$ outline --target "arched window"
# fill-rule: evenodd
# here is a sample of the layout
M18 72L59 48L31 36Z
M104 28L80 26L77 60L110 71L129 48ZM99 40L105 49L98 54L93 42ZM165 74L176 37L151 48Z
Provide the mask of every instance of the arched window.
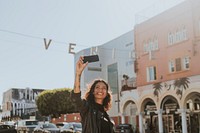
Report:
M149 39L149 50L147 51L152 51L153 49L153 44L152 39Z
M158 48L158 40L156 36L154 36L153 43L153 48L154 46L153 50L158 50L159 46Z
M168 34L168 44L171 45L173 44L173 36L171 32Z
M185 56L183 59L183 65L184 69L189 69L189 56Z
M172 73L175 71L175 65L174 60L170 60L169 63L169 72Z
M180 42L182 40L180 36L181 36L181 33L179 29L177 29L176 32L176 43Z
M174 33L172 33L172 44L176 43L176 34Z
M144 53L147 53L148 51L148 44L147 46L146 41L144 41L143 44L144 49Z
M182 30L182 34L183 40L187 40L187 31L185 25Z
M200 37L200 19L199 17L198 24L198 31Z

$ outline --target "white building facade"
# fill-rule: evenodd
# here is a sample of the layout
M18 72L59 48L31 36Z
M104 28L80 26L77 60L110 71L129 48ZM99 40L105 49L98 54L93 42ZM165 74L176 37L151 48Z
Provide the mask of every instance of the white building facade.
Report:
M87 67L84 71L81 78L81 87L83 96L87 88L87 84L91 83L95 79L101 78L105 80L109 83L112 93L113 98L112 103L112 108L109 112L110 116L114 120L116 124L123 123L130 123L136 125L137 117L136 119L137 113L136 102L138 97L136 87L136 76L134 70L134 62L135 58L134 47L134 31L132 30L102 45L86 49L83 50L75 54L75 64L80 56L88 55L92 55L99 54L99 62L89 63Z
M14 117L21 117L25 115L30 115L36 112L37 109L35 101L36 97L45 89L38 89L24 88L26 89L18 88L12 88L3 93L2 110L2 119L5 118L10 118L10 119Z

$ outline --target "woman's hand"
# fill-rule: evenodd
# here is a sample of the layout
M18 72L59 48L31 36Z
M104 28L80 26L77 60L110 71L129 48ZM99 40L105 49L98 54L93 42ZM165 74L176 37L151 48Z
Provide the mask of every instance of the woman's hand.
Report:
M82 72L86 66L87 66L88 62L84 63L83 62L84 57L82 55L77 62L76 65L76 74L77 76L81 76Z

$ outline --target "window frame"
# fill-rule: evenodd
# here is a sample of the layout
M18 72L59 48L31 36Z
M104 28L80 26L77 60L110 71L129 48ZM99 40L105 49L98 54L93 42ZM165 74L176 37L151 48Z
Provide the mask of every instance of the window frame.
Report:
M182 71L182 60L179 56L179 58L175 58L175 71L177 72Z
M175 61L174 60L170 60L169 63L169 71L170 73L174 73L175 71Z
M183 69L186 70L190 69L190 60L189 56L184 56L186 57L183 57L182 61L183 59Z
M151 82L156 80L157 79L156 66L150 66L146 68L147 76L147 82Z

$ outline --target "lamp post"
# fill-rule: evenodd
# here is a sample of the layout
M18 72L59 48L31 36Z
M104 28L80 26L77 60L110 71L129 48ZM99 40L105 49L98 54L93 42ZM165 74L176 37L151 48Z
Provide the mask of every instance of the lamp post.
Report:
M120 114L120 106L119 93L117 95L117 100L115 100L115 103L117 103L118 113L118 124L122 123L120 121L121 112Z

